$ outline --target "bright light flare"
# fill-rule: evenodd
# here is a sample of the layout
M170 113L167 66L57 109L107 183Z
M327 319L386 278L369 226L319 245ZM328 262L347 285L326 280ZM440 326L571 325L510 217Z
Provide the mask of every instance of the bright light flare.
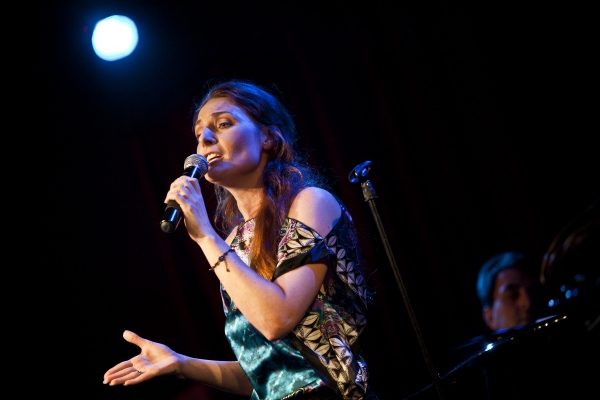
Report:
M114 61L128 56L133 52L137 45L138 41L138 33L136 25L130 18L119 15L114 15L101 20L95 25L92 37L92 43L94 50L98 57L107 61Z

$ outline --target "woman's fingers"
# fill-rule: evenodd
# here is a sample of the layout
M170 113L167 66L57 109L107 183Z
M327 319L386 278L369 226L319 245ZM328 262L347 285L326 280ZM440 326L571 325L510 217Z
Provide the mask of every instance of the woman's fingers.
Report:
M146 380L147 380L147 376L145 375L143 371L134 368L134 370L126 376L126 380L123 383L124 386L132 385L140 383Z
M142 347L146 341L146 339L145 339L131 331L127 330L126 329L123 333L123 338L127 341L138 346L138 347L142 348Z
M133 365L132 359L122 362L109 369L104 375L103 383L113 385L123 383L128 380L136 378L136 375L141 375ZM133 332L126 330L123 334L124 339L129 342L136 345L141 349L145 340Z
M123 333L123 338L127 341L137 346L142 350L139 354L126 361L121 362L110 369L105 373L103 383L113 386L122 384L126 386L140 383L151 379L156 376L176 372L177 354L166 346L159 343L153 342L140 336L126 329Z
M135 371L135 369L132 365L132 361L125 361L118 364L107 371L104 375L104 384L108 383L111 385L118 384L117 380L125 378L130 375L132 371Z
M107 383L111 386L122 384L125 386L136 384L148 379L144 376L144 372L135 368L136 367L131 366L121 370L113 374L110 374L107 372L103 383Z
M105 374L105 376L113 374L133 366L131 360L127 360L120 363L109 369Z
M195 193L200 193L201 191L199 184L197 179L188 177L186 176L182 176L174 181L171 185L168 193L165 199L165 204L170 200L176 200L179 196L186 199L190 197Z

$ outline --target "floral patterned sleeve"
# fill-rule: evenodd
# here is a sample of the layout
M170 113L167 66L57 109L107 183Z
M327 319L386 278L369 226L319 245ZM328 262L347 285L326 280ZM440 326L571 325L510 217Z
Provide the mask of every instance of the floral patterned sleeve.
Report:
M329 269L320 292L302 320L288 337L327 385L344 399L360 399L364 394L368 384L368 367L362 358L358 339L366 324L365 312L366 294L360 259L349 215L344 210L343 215L324 239L316 231L294 219L287 219L281 229L277 266L273 279L300 266L317 262L325 262Z
M317 262L332 262L334 255L333 251L328 248L324 240L315 230L296 220L288 218L281 228L281 240L279 241L277 257L277 267L272 279L274 280L285 273L304 265Z

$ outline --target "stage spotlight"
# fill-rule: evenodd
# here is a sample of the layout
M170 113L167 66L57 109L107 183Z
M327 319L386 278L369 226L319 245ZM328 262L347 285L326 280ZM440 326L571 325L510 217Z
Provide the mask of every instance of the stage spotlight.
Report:
M119 15L114 15L101 20L95 25L92 37L92 45L97 56L106 61L114 61L128 56L133 52L137 45L138 41L138 32L135 24L130 18Z

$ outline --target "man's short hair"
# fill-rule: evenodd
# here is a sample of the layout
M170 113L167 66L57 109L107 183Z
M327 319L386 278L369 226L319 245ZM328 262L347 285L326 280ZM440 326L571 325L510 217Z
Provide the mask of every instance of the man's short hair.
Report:
M516 268L530 274L532 273L531 267L532 263L532 259L524 253L512 251L507 251L493 256L481 266L478 274L476 287L479 300L482 308L493 305L493 293L495 286L495 280L498 273L503 270L509 268Z

